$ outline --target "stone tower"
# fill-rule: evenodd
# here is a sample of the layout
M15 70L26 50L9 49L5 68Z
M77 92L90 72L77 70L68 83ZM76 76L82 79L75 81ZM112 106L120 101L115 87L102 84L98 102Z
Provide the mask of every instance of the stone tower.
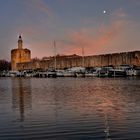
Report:
M30 50L25 48L24 50L23 45L23 41L21 35L20 35L18 39L18 48L16 49L11 50L11 67L13 71L19 70L17 68L17 63L30 62L31 60L31 51Z

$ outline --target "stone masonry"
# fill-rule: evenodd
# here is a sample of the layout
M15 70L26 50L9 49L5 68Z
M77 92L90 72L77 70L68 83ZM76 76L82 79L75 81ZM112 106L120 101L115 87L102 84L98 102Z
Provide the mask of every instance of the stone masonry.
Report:
M107 66L114 65L112 66L127 65L125 64L130 65L140 66L140 51L135 51L131 52L116 53L110 54L98 55L88 56L84 56L84 57L76 55L64 56L56 56L56 68L58 69L62 69L66 68L82 66L89 67L98 67ZM43 60L36 59L35 61L35 59L29 62L19 62L17 65L17 69L20 70L34 70L38 69L42 70L46 70L50 68L54 68L55 58L53 57L49 57L46 59L41 59Z

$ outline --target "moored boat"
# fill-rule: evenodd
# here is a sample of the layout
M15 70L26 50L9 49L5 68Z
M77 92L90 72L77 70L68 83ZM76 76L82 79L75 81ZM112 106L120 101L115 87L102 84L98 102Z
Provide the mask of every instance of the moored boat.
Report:
M134 72L134 76L140 76L140 67L135 67Z
M49 77L56 78L57 76L57 72L54 70L49 70L48 69L47 74L48 79Z
M57 77L64 77L64 70L56 70L56 73Z
M108 76L111 77L125 77L126 75L126 71L125 70L117 69L111 69L110 71L109 69Z

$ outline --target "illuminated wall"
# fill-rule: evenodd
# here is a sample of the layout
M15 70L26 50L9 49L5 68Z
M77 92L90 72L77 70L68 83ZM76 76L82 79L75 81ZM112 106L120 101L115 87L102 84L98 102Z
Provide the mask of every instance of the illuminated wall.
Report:
M58 56L56 59L56 66L58 69L62 69L67 68L79 66L91 67L102 66L107 66L111 65L116 66L128 64L129 65L133 65L140 66L140 51L136 51L132 52L119 53L109 54L101 55L85 56L84 59L84 65L83 62L83 57L79 56L75 56L71 57L67 56ZM26 70L31 69L31 70L35 69L39 69L46 70L46 69L54 67L54 57L53 57L48 60L38 60L30 62L24 63L18 63L17 66L18 70Z

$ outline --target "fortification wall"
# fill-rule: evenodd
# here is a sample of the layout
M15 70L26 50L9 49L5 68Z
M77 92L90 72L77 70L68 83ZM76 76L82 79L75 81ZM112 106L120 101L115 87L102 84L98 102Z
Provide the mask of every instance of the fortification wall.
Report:
M103 66L107 66L111 65L116 66L128 64L129 65L133 65L140 66L140 51L135 51L133 52L117 53L101 55L85 56L84 59L80 56L72 57L57 57L56 60L56 66L58 69L62 69L67 68L81 66L90 67ZM18 63L17 66L18 70L33 69L39 69L46 70L46 69L54 67L54 58L49 59L51 60L39 60L26 63Z

